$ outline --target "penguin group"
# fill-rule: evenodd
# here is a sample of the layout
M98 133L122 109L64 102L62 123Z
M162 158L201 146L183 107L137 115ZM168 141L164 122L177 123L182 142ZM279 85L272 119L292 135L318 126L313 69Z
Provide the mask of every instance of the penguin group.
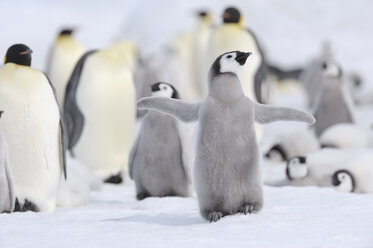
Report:
M192 197L195 190L201 216L209 222L215 222L228 215L257 213L264 207L263 184L278 186L286 185L331 187L343 192L373 193L373 185L369 180L373 175L373 167L368 164L373 158L369 128L360 126L356 114L354 92L357 80L346 75L333 55L329 44L324 46L320 56L308 65L286 71L270 63L263 45L251 28L246 26L243 16L238 8L230 6L223 11L219 25L215 21L212 14L204 9L197 12L195 29L175 36L159 51L147 54L135 41L120 39L100 49L87 50L73 37L74 27L60 30L50 51L45 73L31 67L32 50L24 44L16 44L7 49L0 75L0 212L27 211L53 212L56 207L75 207L89 203L90 191L99 190L102 183L120 184L132 180L135 187L134 197L140 201L150 197ZM306 106L279 106L270 96L290 78L306 93ZM292 121L292 128L273 134L263 125L278 121ZM280 180L272 180L268 174L276 174Z

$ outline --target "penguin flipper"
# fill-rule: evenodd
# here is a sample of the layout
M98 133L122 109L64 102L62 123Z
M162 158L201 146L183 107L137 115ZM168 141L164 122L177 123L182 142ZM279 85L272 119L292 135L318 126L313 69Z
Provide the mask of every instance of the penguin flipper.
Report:
M128 169L130 178L133 180L133 167L135 156L136 156L139 144L140 137L141 133L140 133L136 139L136 140L131 149L131 150L128 161Z
M137 108L142 109L155 110L163 113L168 114L184 122L190 122L198 120L198 115L200 104L198 103L193 104L191 103L187 103L181 100L163 97L144 97L137 102Z
M88 56L92 54L98 50L91 50L83 55L79 60L76 65L73 71L67 84L65 97L64 102L64 113L65 123L67 128L68 144L68 149L71 150L75 146L79 139L83 130L84 122L84 117L77 104L76 98L76 94L82 70L83 70L84 63Z
M260 122L258 123L264 124L276 121L299 121L307 123L311 125L315 123L315 118L311 115L303 111L291 108L283 107L279 107L254 103L253 103L255 110L255 121Z

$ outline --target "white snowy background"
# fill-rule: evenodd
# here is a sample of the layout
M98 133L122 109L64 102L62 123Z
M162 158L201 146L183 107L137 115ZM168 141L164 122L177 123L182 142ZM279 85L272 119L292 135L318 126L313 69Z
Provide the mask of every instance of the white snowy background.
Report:
M363 195L340 193L332 189L309 187L298 188L290 187L277 188L264 186L265 207L260 213L247 216L241 215L229 216L214 224L209 224L199 216L197 198L152 198L139 202L135 200L135 188L127 177L126 184L118 186L105 185L101 191L92 193L90 202L87 206L75 208L58 208L55 213L17 213L0 215L0 248L15 247L208 247L373 247L373 195ZM33 49L33 68L44 69L48 51L58 30L65 26L78 27L76 37L87 49L104 47L117 38L128 37L138 42L143 49L152 50L165 43L176 34L191 29L195 23L195 12L202 7L212 11L218 19L226 5L233 5L240 8L247 24L257 35L264 47L270 60L286 67L304 64L317 55L322 41L329 40L333 47L338 61L349 71L356 71L362 75L367 89L371 88L373 60L373 2L368 0L348 1L333 0L295 1L286 0L228 1L214 1L210 0L186 1L159 0L153 1L142 0L122 1L116 0L100 1L78 0L50 1L0 1L0 54L5 54L7 48L14 43L25 43ZM363 114L373 112L365 111L360 116L362 122L370 123L373 117ZM274 126L280 128L285 124Z

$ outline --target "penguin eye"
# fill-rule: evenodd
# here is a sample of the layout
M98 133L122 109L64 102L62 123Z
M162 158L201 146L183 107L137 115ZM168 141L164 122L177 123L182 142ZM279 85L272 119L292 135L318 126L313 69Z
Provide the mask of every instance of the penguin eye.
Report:
M230 58L228 59L232 58L232 55L228 55L227 58Z
M165 86L164 85L163 90L166 90L168 88Z

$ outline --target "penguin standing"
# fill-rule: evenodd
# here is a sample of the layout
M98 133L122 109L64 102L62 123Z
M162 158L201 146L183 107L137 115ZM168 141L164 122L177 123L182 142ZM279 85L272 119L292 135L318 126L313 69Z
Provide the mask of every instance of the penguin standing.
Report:
M317 98L315 102L314 115L317 120L315 127L315 131L317 136L321 135L323 131L329 127L339 123L354 123L354 117L353 102L350 93L347 89L342 77L342 72L340 67L335 62L331 61L327 61L322 65L323 69L322 87Z
M177 126L177 120L170 116L156 111L148 111L142 122L140 131L136 141L132 149L129 161L129 176L134 179L137 191L137 199L141 200L147 197L152 196L162 197L167 196L188 196L188 175L183 160L183 155L181 139ZM164 83L157 83L152 86L152 96L169 97L167 98L179 99L178 92L170 84Z
M63 105L66 87L69 78L73 70L75 65L84 52L83 48L73 37L73 29L63 29L59 34L52 48L49 56L49 60L47 66L47 73L53 85L56 90L57 99L60 107L62 110Z
M209 90L208 95L203 102L191 104L180 100L161 97L150 97L141 99L138 103L139 109L146 109L155 110L172 115L184 122L188 122L198 120L199 130L197 141L194 174L201 215L211 222L216 221L222 217L240 212L245 214L259 211L263 205L263 197L259 163L259 149L254 128L254 121L265 123L281 120L303 121L312 124L315 119L310 115L294 109L269 106L256 103L244 95L238 75L241 68L251 54L237 51L220 54L211 67L209 77Z
M58 186L63 170L66 179L65 152L65 142L61 118L53 87L44 73L31 68L31 49L22 44L17 44L10 47L6 53L4 66L0 70L0 104L6 113L0 123L0 128L3 132L9 146L9 160L15 184L17 198L15 210L22 211L30 210L35 211L50 212L55 209Z
M192 59L193 63L192 64L193 76L190 87L193 92L194 98L190 100L201 100L206 94L207 90L207 86L205 76L203 69L203 63L208 41L212 30L213 23L213 19L210 13L203 11L198 12L199 18L196 28L193 32L192 43Z
M13 212L15 205L15 187L13 178L11 170L9 165L8 152L8 146L4 135L0 132L0 213L9 212ZM3 112L4 111L0 111L0 119Z
M75 158L79 159L104 181L112 183L118 183L122 182L122 171L125 170L128 163L128 158L133 140L136 114L135 101L135 90L129 63L127 58L122 50L117 47L112 47L104 50L87 52L78 62L70 78L67 86L64 107L64 114L66 122L69 139L69 149Z
M265 79L267 72L263 53L258 41L253 32L246 28L245 28L243 19L238 9L230 7L225 10L223 16L223 23L212 31L207 46L204 65L205 71L204 73L206 82L206 76L210 66L219 55L234 50L247 50L253 52L253 58L247 62L247 66L244 67L239 77L245 95L251 99L262 103L262 84Z

